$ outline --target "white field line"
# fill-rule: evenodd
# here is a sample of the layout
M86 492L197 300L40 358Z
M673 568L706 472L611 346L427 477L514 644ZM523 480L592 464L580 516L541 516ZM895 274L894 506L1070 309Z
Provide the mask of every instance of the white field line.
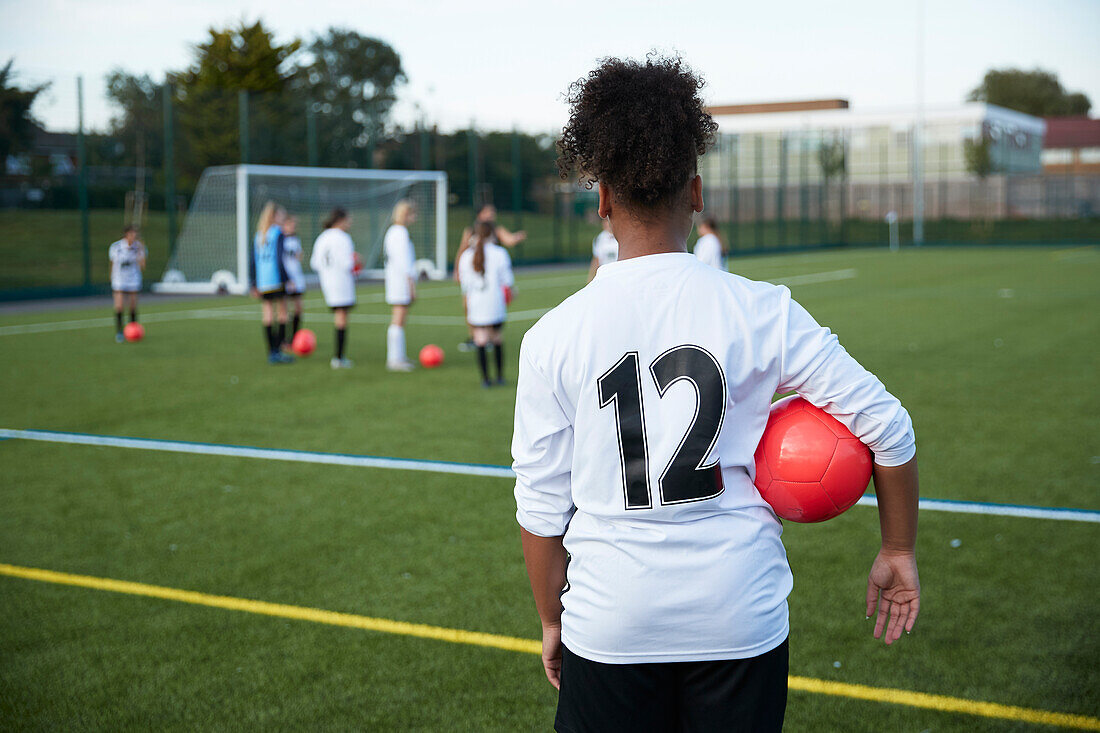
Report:
M242 446L45 431L0 429L0 439L15 439L43 442L137 449L181 453L264 459L319 464L418 471L515 479L510 467L413 459L260 448ZM1055 508L930 499L920 499L920 509L931 511L1093 523L1100 523L1100 512L1070 508ZM864 496L857 502L857 506L878 506L874 496Z
M467 475L514 478L514 474L508 467L435 461L260 448L228 445L120 437L46 431L0 429L0 438L107 447L140 449L166 452L238 457L320 464L419 471Z
M144 313L140 321L152 323L201 318L235 318L238 313L254 318L257 308L255 303L232 306L214 306L187 310ZM113 317L97 317L85 319L42 322L4 326L0 326L0 336L9 336L106 327L114 324ZM770 279L771 282L793 285L827 282L854 278L858 275L855 269L840 270L791 276ZM518 292L581 282L578 275L546 277L538 280L520 280ZM411 316L411 320L426 324L449 325L464 325L464 319L456 316ZM418 299L450 297L459 298L460 294L456 286L452 288L441 285L427 289L418 295ZM353 314L352 322L371 323L388 323L390 317L365 314ZM517 321L538 319L545 311L517 311L509 317ZM360 303L384 303L384 293L371 293L359 299ZM306 298L302 303L306 306L323 305L322 298Z

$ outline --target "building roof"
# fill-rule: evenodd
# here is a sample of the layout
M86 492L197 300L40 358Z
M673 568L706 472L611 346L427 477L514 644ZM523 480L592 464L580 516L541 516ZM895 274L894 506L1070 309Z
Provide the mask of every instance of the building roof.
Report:
M722 105L716 105L708 107L708 111L712 116L740 114L756 114L809 111L832 109L846 109L850 106L846 99L823 99L821 100L810 100Z
M1047 129L1043 144L1044 149L1055 148L1067 148L1100 147L1100 120L1081 116L1079 117L1053 117L1045 118Z

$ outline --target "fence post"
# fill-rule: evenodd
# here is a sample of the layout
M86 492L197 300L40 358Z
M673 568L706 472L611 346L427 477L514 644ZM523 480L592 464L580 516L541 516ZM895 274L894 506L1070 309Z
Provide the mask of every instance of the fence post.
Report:
M785 208L785 197L787 181L787 136L781 133L779 144L779 167L776 198L777 234L778 246L783 247L786 243Z
M83 85L83 77L78 75L77 80L78 125L77 146L78 168L78 198L81 221L81 237L83 257L83 274L85 287L91 287L91 266L90 233L86 146L84 130Z
M848 139L849 131L845 130L842 134L841 138L843 166L840 173L841 190L840 191L840 244L847 244L847 223L848 215L847 206L849 183L849 167L850 163L848 155Z
M808 145L805 133L800 137L799 184L799 213L800 217L799 230L799 246L806 246L807 242L808 210L808 191L807 187L808 169Z
M238 94L239 140L241 163L246 164L250 163L249 103L249 94L247 90L241 89Z
M168 234L168 255L170 259L174 254L176 247L176 199L174 159L174 135L173 88L170 82L166 81L162 87L164 126L164 162L165 192Z
M319 151L316 121L316 113L313 100L308 100L306 106L307 163L311 167L319 166ZM309 231L311 236L315 237L319 234L318 213L316 205L310 207ZM317 180L310 177L308 185L311 199L316 202Z
M479 186L477 158L478 158L477 134L472 122L467 134L468 148L468 164L471 208L475 210L475 215L478 204L477 199L477 191Z
M430 140L429 133L422 118L419 127L419 146L420 168L423 170L429 170L431 166L430 153Z
M755 249L763 249L763 200L764 196L763 181L763 133L757 133L755 141L755 194L754 198L755 210L754 214L755 226Z
M520 139L518 132L513 128L511 139L512 169L512 206L514 214L514 228L518 230L522 229L522 188L521 177L522 173Z

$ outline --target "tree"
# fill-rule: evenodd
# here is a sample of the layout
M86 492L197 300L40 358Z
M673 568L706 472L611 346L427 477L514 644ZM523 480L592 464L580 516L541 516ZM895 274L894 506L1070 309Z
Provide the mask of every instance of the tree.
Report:
M309 45L306 53L308 60L298 67L292 84L311 105L316 115L321 164L341 166L354 165L371 167L374 161L368 159L382 133L390 109L396 100L396 88L406 80L398 53L385 42L347 29L330 28Z
M826 141L823 140L818 150L818 161L824 178L827 183L832 178L842 175L846 168L846 150L844 140L839 137Z
M964 139L964 156L967 170L983 181L993 170L993 166L991 154L991 143L989 137L983 133L978 139Z
M147 75L136 76L115 68L107 77L107 97L119 108L119 114L113 117L110 124L111 136L121 143L116 162L142 167L159 167L163 159L163 88Z
M32 144L37 124L30 111L37 96L47 88L48 84L22 89L15 85L12 70L14 59L10 59L0 71L0 175L5 169L7 158L10 154L29 149Z
M1063 88L1056 74L1038 68L1030 71L1010 68L988 70L981 83L969 93L968 100L985 102L1041 117L1079 115L1087 115L1091 107L1091 102L1085 94L1079 92L1069 93Z
M274 100L285 91L293 73L290 63L301 45L297 39L280 45L261 22L219 30L211 27L207 42L195 46L193 63L186 71L168 76L176 86L177 104L183 149L180 156L182 172L195 177L207 166L229 164L240 161L239 117L238 92L244 90L257 102L249 107L251 127L269 133L283 128L292 112L287 110L286 99Z

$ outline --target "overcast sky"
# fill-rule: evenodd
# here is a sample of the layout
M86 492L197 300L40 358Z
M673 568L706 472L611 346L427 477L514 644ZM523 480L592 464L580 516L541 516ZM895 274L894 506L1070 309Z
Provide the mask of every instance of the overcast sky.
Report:
M553 131L565 122L564 89L605 55L643 56L649 48L678 51L709 80L705 93L712 104L843 96L862 109L912 105L917 94L917 0L787 0L775 3L708 0L692 3L604 0L538 2L487 0L466 3L440 0L342 2L335 0L191 0L168 3L151 0L0 0L0 62L13 57L24 82L54 80L51 92L34 111L52 130L75 127L74 76L84 74L87 122L96 129L105 127L112 113L103 96L105 72L117 67L163 79L165 70L185 68L208 28L261 18L281 41L308 36L336 24L382 39L398 50L408 77L394 115L400 122L414 119L419 104L429 119L450 130L473 121L484 130L517 127L534 132ZM1100 109L1100 0L925 0L925 98L928 105L957 104L990 67L1042 67L1056 72L1067 89L1085 92Z

